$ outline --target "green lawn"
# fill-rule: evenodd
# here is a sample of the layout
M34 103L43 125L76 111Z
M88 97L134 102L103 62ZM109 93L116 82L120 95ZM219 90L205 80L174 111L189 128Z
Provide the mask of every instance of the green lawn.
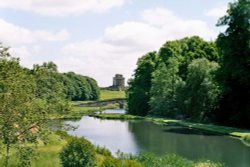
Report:
M60 136L59 136L54 133L53 133L49 135L49 144L45 145L41 143L37 145L39 146L35 149L36 155L36 157L32 160L31 167L61 167L59 156L59 153L65 144L67 143L66 140L60 138ZM16 167L18 162L16 157L14 156L10 156L10 160L9 165L11 167ZM3 160L0 156L0 166L3 166Z
M118 98L125 98L125 91L115 91L105 90L101 90L100 95L100 100L104 100Z
M82 116L87 115L93 114L93 113L107 109L114 109L119 107L115 104L111 104L109 105L108 105L100 107L80 107L72 106L71 110L67 113L55 114L50 114L49 118L52 119L80 119Z

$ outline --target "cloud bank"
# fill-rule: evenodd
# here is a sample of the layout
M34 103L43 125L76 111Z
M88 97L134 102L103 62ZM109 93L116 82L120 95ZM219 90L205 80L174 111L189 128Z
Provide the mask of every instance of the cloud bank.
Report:
M159 49L165 41L170 40L178 39L189 36L198 35L207 40L216 39L217 33L211 30L205 22L200 20L185 20L177 16L172 12L166 9L160 8L153 8L143 11L141 14L141 21L135 22L130 21L106 28L103 35L97 39L80 41L81 42L71 43L62 48L61 52L62 56L56 62L62 71L75 71L96 78L101 86L108 86L112 84L112 78L115 73L119 73L124 74L126 78L130 78L136 66L137 59L148 52Z
M36 30L34 31L14 24L6 21L2 19L0 19L0 35L1 41L8 45L19 44L28 44L40 42L59 41L64 41L68 39L70 35L69 34L66 30L59 30L58 32L54 32L43 30Z
M117 7L119 7L123 5L125 0L0 0L0 8L4 8L11 9L27 11L36 13L41 15L48 16L63 16L80 15L87 12L94 12L101 13L107 11L112 8Z

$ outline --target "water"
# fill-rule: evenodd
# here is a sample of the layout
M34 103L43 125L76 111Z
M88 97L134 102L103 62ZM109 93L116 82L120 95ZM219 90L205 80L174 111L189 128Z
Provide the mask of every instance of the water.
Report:
M103 113L107 113L111 114L114 113L125 114L125 110L123 109L115 109L117 110L111 109L107 109L102 112Z
M85 137L96 145L104 146L109 149L114 153L118 150L128 153L136 154L142 151L152 152L159 155L166 153L174 153L192 160L208 159L217 162L222 162L231 167L250 167L250 147L245 146L240 140L229 137L206 133L200 131L177 126L164 126L153 124L152 122L142 121L131 121L109 120L103 120L91 117L85 116L80 120L76 121L65 121L65 123L79 127L75 131L69 130L68 133L72 135ZM116 111L112 111L113 114Z

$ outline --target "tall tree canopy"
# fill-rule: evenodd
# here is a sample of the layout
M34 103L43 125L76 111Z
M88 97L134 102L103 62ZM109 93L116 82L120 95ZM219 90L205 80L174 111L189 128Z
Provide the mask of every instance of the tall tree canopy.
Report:
M204 58L210 61L218 61L219 55L215 43L211 42L207 42L196 36L193 37L180 39L180 40L171 41L167 41L160 49L158 55L156 52L150 53L146 55L139 59L135 72L134 77L129 83L128 96L128 111L130 114L141 115L147 115L150 110L150 114L174 117L180 114L181 109L179 108L184 107L178 101L180 89L184 86L188 75L188 67L194 59Z
M175 117L178 113L177 109L178 105L177 100L177 91L182 87L184 83L180 76L178 76L179 69L178 68L178 61L174 58L169 58L168 61L167 66L165 63L161 62L153 73L152 81L152 85L150 91L150 102L149 100L150 108L150 114L155 115L171 117Z
M215 80L215 74L220 66L215 62L211 62L203 57L202 59L196 59L192 61L188 67L187 74L187 78L184 86L179 92L178 96L179 100L178 104L182 114L187 118L191 120L202 122L207 121L211 121L215 116L211 113L217 108L217 103L221 93L220 88L218 84Z
M64 86L65 89L64 90L68 99L75 100L95 100L99 99L100 95L100 89L96 81L92 78L85 76L80 75L73 72L70 72L62 74L62 79Z
M19 158L20 166L25 166L29 164L29 155L25 158L21 157L31 153L29 148L23 143L36 143L38 138L40 137L43 131L44 122L46 114L45 106L47 102L38 97L36 93L37 89L35 80L33 76L29 74L29 70L22 68L19 64L19 60L10 56L7 49L1 46L0 47L0 142L4 145L5 149L5 166L7 167L9 160L10 148L15 147L18 151Z
M5 150L4 157L5 155L5 167L7 167L9 161L10 149L14 147L18 149L16 153L20 156L17 160L21 163L20 166L30 166L30 158L32 154L33 144L44 137L46 118L50 113L56 114L69 111L69 100L94 100L99 98L99 88L96 81L92 78L76 74L72 72L64 74L58 72L57 65L52 62L44 63L41 65L34 65L32 69L23 68L19 63L19 59L9 55L8 48L3 47L0 43L0 147L4 146Z
M138 60L137 64L137 68L135 71L134 77L133 79L129 81L129 87L127 92L128 102L128 113L136 115L139 115L144 116L148 114L149 108L150 91L151 85L152 73L155 69L157 62L158 57L156 53L157 52L150 52Z
M224 124L235 125L241 125L246 127L250 127L250 0L239 0L236 2L229 4L229 8L227 12L227 15L221 18L218 23L218 26L228 26L225 32L220 34L217 41L217 44L223 56L221 63L221 68L218 75L218 79L221 83L223 88L223 96L220 102L220 109L217 113L219 122L223 122Z

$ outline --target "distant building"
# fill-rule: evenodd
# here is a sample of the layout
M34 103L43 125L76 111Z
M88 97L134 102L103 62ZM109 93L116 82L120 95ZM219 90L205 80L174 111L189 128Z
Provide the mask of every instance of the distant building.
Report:
M125 77L124 79L123 75L119 74L116 74L114 78L113 76L113 83L112 87L118 90L124 90L125 88Z
M124 91L126 89L125 84L125 79L122 74L116 74L113 78L113 85L108 87L103 87L102 89L106 90L105 89L109 90L118 91Z

